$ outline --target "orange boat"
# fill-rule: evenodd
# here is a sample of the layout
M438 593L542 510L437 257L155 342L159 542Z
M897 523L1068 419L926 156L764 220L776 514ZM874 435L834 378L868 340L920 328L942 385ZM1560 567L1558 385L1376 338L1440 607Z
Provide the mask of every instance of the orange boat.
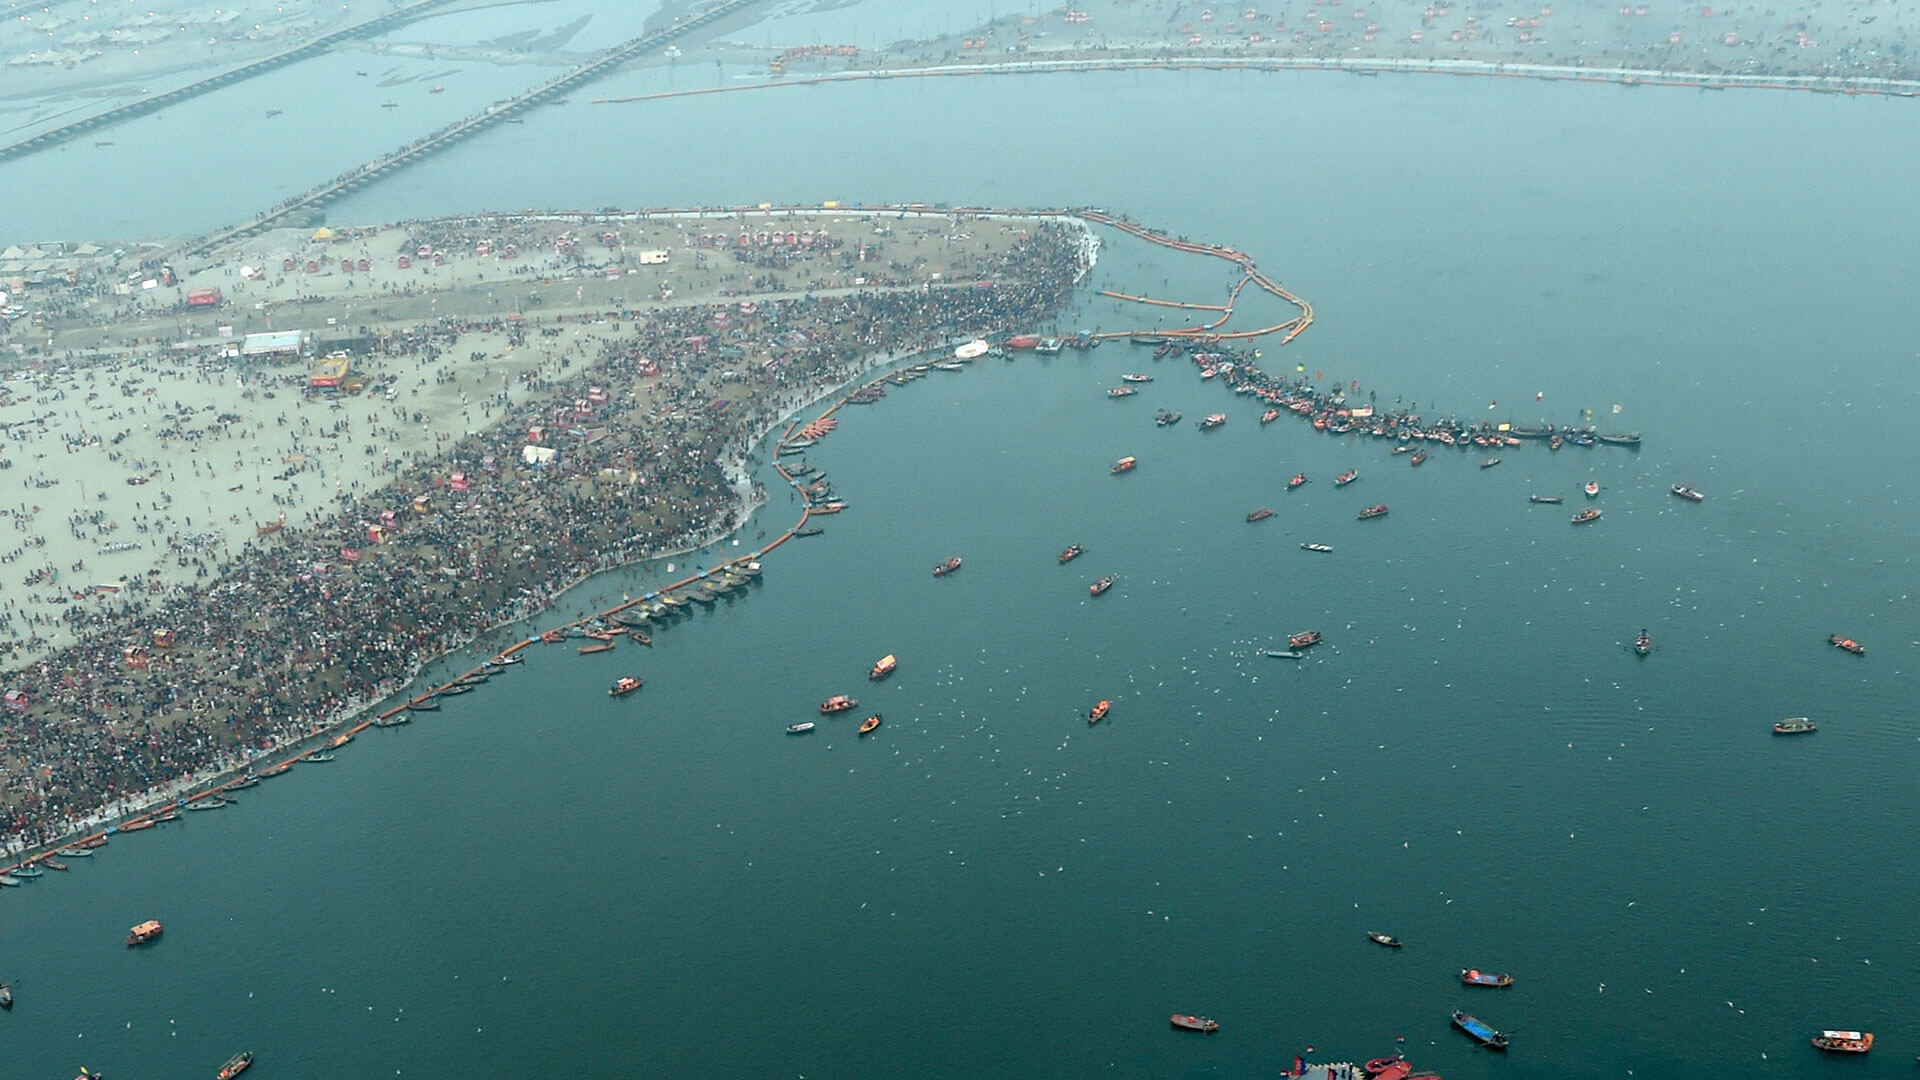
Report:
M1571 524L1578 525L1587 524L1597 520L1603 512L1598 508L1588 508L1575 515L1571 520Z
M874 714L865 719L860 726L858 730L858 734L863 736L872 732L881 724L882 718L880 714Z
M633 640L646 647L651 647L653 643L651 636L638 629L629 628L627 632L629 637Z
M1078 544L1073 544L1061 552L1058 560L1062 565L1084 553L1084 548Z
M1297 473L1292 477L1288 483L1287 488L1290 491L1304 485L1307 481L1307 476L1303 473Z
M1088 721L1090 726L1097 723L1107 715L1111 708L1111 700L1103 699L1096 704L1090 711Z
M1135 457L1129 456L1121 459L1111 467L1110 473L1117 475L1125 472L1130 471L1136 467L1137 461Z
M141 831L155 827L156 823L151 819L140 819L133 821L126 822L118 826L118 831L123 833Z
M619 679L608 691L610 697L624 696L640 689L643 685L643 680L637 677L627 676Z
M892 654L888 654L882 658L875 664L870 672L870 680L879 681L893 673L897 666L897 658Z
M934 568L932 576L943 577L961 568L962 562L961 557L955 556Z
M1279 409L1269 409L1260 417L1260 423L1264 425L1272 422L1278 418L1280 414Z
M1856 1053L1863 1054L1871 1050L1875 1037L1871 1032L1825 1030L1811 1040L1813 1046L1824 1051L1839 1053Z
M162 924L156 920L149 920L131 928L130 933L126 941L128 948L149 942L161 936L163 931Z
M559 643L565 640L565 635L558 631L550 631L540 633L540 639L546 643Z
M1830 636L1829 640L1832 645L1856 655L1865 655L1866 651L1864 647L1852 639L1835 634Z
M1322 640L1322 634L1315 629L1290 636L1288 645L1293 649L1300 649L1319 644Z
M1335 480L1336 486L1344 486L1357 478L1357 471L1351 469L1338 475Z
M857 708L858 700L846 695L834 695L820 705L819 710L822 714L833 714Z

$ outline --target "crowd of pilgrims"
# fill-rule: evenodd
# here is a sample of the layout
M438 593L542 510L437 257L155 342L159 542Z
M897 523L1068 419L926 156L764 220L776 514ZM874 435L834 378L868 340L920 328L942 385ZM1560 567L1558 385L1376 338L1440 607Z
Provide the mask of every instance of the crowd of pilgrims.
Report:
M750 316L732 305L667 308L609 335L599 362L554 379L547 393L381 490L349 500L313 526L293 526L253 541L208 585L178 590L141 610L83 616L77 643L16 674L11 684L29 704L0 711L0 840L15 852L43 844L319 733L406 687L420 666L501 624L543 611L565 588L598 571L711 542L735 527L748 507L741 463L751 444L779 418L865 370L876 358L936 348L965 336L1029 328L1052 316L1072 289L1080 257L1076 230L1048 224L1004 252L990 286L947 287L762 301ZM535 428L554 461L530 465L523 456Z

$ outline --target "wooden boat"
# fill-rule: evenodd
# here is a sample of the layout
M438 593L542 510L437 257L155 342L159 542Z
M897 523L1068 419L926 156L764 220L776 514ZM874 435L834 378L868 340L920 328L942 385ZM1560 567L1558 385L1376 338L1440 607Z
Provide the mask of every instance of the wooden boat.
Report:
M644 684L641 678L633 676L624 676L619 679L609 688L608 693L610 697L617 697L624 696L640 689Z
M206 798L188 803L185 808L188 812L196 812L216 810L229 805L227 801L217 798Z
M336 760L336 756L333 753L321 752L308 755L300 760L304 763L330 763Z
M1329 553L1334 549L1329 545L1317 543L1301 543L1301 548L1312 552Z
M1260 418L1260 424L1265 425L1271 423L1279 417L1280 413L1279 409L1269 409L1264 412Z
M1350 469L1340 474L1336 477L1334 482L1337 487L1342 487L1354 481L1357 477L1357 470Z
M1215 413L1210 415L1199 422L1199 427L1203 430L1213 430L1223 425L1228 420L1225 413Z
M943 577L959 569L962 564L962 559L958 556L954 556L934 568L932 576Z
M823 714L833 714L850 710L858 706L857 699L844 695L834 695L822 703L819 707L819 711Z
M1422 449L1415 452L1410 460L1411 466L1417 467L1424 463L1429 458L1426 450Z
M72 846L58 849L56 853L60 856L68 858L91 857L94 852L78 846Z
M882 722L882 718L880 714L874 714L865 719L860 726L857 733L862 736L869 734L878 728Z
M549 643L559 643L565 640L565 634L559 631L551 630L540 633L539 637L542 642Z
M1294 634L1289 637L1289 646L1293 649L1303 649L1322 643L1322 633L1317 630L1310 630L1305 632Z
M1389 507L1385 504L1378 505L1364 509L1358 515L1358 520L1366 520L1386 515Z
M1561 504L1563 501L1562 497L1549 495L1529 494L1529 500L1531 503L1542 504Z
M1501 459L1497 456L1486 459L1482 462L1480 466L1483 470L1489 468L1493 467L1501 463Z
M1171 1025L1177 1028L1209 1034L1217 1032L1220 1028L1217 1022L1209 1018L1185 1014L1171 1014Z
M329 741L326 745L331 749L339 749L352 741L353 735L349 733L343 733Z
M1874 1035L1869 1032L1830 1030L1824 1030L1811 1040L1814 1047L1824 1051L1836 1053L1867 1053L1873 1047Z
M1089 711L1089 726L1096 724L1108 714L1112 706L1111 700L1102 699Z
M1638 447L1641 441L1641 435L1637 433L1600 434L1596 435L1598 441L1605 444Z
M1307 482L1307 476L1303 473L1296 473L1289 481L1287 485L1287 490L1291 491L1303 485Z
M437 711L441 708L441 704L430 696L424 696L409 701L405 707L411 711Z
M57 860L51 857L47 857L40 860L40 864L47 869L58 871L65 871L69 870L68 865Z
M1514 981L1510 975L1501 973L1485 972L1478 969L1463 969L1460 974L1462 984L1468 986L1503 988L1511 987Z
M454 683L442 687L435 691L435 696L458 696L473 692L475 687L466 684Z
M590 645L579 647L578 652L581 654L591 654L607 652L615 649L615 644L609 641L607 642L600 642Z
M1181 414L1176 411L1163 410L1156 411L1155 419L1156 425L1164 427L1176 424L1181 418Z
M157 824L169 823L181 820L181 813L177 809L164 811L151 819ZM272 775L277 771L284 772L288 766L282 765L277 770L273 769L268 770L261 775Z
M817 724L813 721L806 721L786 726L786 733L793 735L803 734L811 732L816 729Z
M1402 943L1390 935L1378 932L1368 931L1367 935L1368 939L1383 947L1397 949L1402 947Z
M627 632L628 637L644 647L652 647L653 641L650 635L636 628L629 628Z
M229 1060L220 1070L217 1075L217 1080L232 1080L248 1069L253 1061L253 1055L249 1052L242 1052Z
M80 842L78 846L85 849L92 850L107 846L109 842L108 838L104 835L95 835Z
M396 727L412 722L409 715L403 710L387 717L375 718L373 725L381 728Z
M1689 501L1698 503L1704 501L1704 495L1696 489L1686 484L1675 484L1670 489L1673 494Z
M1578 525L1588 524L1596 520L1603 514L1599 508L1588 508L1575 515L1571 520L1571 524Z
M1137 465L1137 458L1130 456L1119 459L1110 469L1110 474L1116 475L1133 470Z
M1078 544L1072 544L1061 552L1058 558L1059 564L1064 564L1079 556L1084 553L1084 548Z
M149 920L132 927L126 941L127 946L132 947L149 942L161 936L163 929L162 924L156 920Z
M1165 345L1169 343L1168 338L1162 335L1145 333L1129 334L1129 339L1132 344L1140 346L1151 346L1156 347Z
M892 654L888 654L880 659L872 668L869 676L870 680L878 681L884 679L895 671L897 666L897 658Z
M1865 655L1866 649L1853 639L1834 634L1829 636L1829 642L1836 647L1857 655Z
M601 629L589 629L582 632L585 637L602 642L609 642L613 641L616 635L613 631Z
M1773 725L1773 730L1775 734L1785 735L1811 733L1817 730L1818 725L1805 717L1795 717L1781 720Z
M1137 392L1133 387L1116 387L1108 390L1107 395L1110 398L1123 398L1129 396L1134 396Z
M1153 381L1153 375L1142 373L1131 373L1122 376L1124 382L1131 383L1145 383Z
M1098 596L1109 590L1115 582L1115 578L1111 576L1104 576L1089 586L1090 595Z
M1275 512L1271 507L1263 507L1247 513L1246 520L1250 523L1260 521L1273 516Z
M1455 1010L1452 1014L1453 1025L1468 1035L1481 1045L1492 1050L1505 1051L1509 1044L1508 1036L1482 1021L1460 1010Z
M1597 498L1600 491L1600 485L1595 481L1589 481L1583 487L1583 491L1588 499Z
M1644 657L1650 653L1652 645L1651 637L1644 627L1637 637L1633 647L1636 654Z
M817 526L809 526L794 530L795 537L809 537L821 535L825 530Z

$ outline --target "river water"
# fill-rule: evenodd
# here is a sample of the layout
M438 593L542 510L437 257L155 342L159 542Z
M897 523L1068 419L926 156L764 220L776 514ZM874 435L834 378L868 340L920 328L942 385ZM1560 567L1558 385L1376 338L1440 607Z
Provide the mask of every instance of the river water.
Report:
M333 208L343 223L496 208L863 201L1102 206L1176 233L1236 245L1317 307L1317 325L1265 364L1442 414L1593 422L1645 433L1640 452L1612 448L1439 453L1418 471L1380 445L1320 436L1129 346L938 373L844 419L813 457L853 506L818 537L782 546L753 594L603 658L545 649L482 691L241 795L241 805L131 838L6 896L0 972L21 1000L0 1025L19 1076L203 1077L244 1047L268 1076L1268 1076L1296 1055L1362 1059L1398 1050L1451 1078L1904 1074L1920 1042L1911 1002L1920 730L1903 677L1915 662L1911 415L1920 401L1914 309L1916 115L1905 102L1454 79L1162 72L837 86L599 108L580 100L471 141ZM368 129L256 171L156 137L146 173L50 194L37 182L75 174L53 154L5 166L8 235L164 234L232 219L387 145ZM1110 236L1090 286L1214 301L1233 283L1226 267ZM1881 1048L1866 1061L1823 1061L1805 1040L1823 1026L1876 1030ZM1517 1033L1504 1059L1478 1051L1446 1026L1456 1005ZM1153 320L1089 294L1061 327L1119 328ZM834 692L864 699L805 739L781 734ZM1513 972L1513 990L1464 992L1454 975L1466 965ZM216 128L213 98L163 114L174 132ZM586 587L608 597L670 578L649 566ZM1328 641L1299 663L1263 655L1308 627ZM1209 1039L1168 1030L1169 1012L1209 1013L1224 1029ZM744 542L798 516L779 487ZM686 71L611 79L594 96L645 92ZM123 950L126 927L151 916L168 925L155 947ZM1600 523L1570 528L1588 478L1602 483ZM1775 739L1769 724L1792 714L1822 723L1813 737ZM1133 400L1104 399L1125 371L1156 375ZM285 117L242 122L239 134L270 143ZM630 671L648 686L617 702L603 688ZM1826 646L1835 630L1868 644L1865 659ZM882 653L901 657L888 683L863 679ZM1667 493L1680 480L1708 493L1698 506ZM1390 953L1362 937L1377 928L1407 942ZM1628 646L1643 625L1657 644L1643 661ZM886 724L865 740L850 729L873 710ZM1278 311L1248 300L1244 324Z

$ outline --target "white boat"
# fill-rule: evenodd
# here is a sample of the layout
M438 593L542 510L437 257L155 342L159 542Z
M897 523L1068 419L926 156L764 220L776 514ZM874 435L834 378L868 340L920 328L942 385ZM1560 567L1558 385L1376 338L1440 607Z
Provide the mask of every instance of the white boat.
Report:
M787 734L806 734L816 729L816 723L812 721L806 721L790 725L786 729Z
M955 348L953 354L956 359L964 361L974 359L985 355L989 350L989 345L985 340L976 339L967 342Z

